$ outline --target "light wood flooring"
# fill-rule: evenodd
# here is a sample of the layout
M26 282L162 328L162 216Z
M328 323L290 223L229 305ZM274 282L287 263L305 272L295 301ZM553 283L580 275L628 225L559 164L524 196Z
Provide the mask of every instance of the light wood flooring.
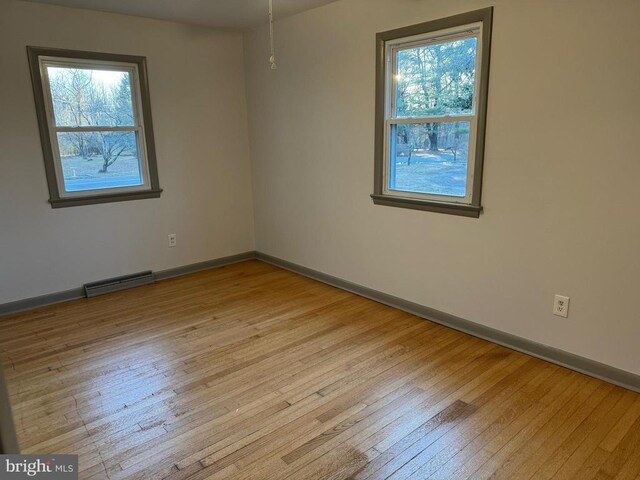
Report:
M399 479L403 478L432 479L640 479L640 395L464 334L257 261L249 261L106 296L60 304L0 319L0 348L12 398L18 436L24 453L78 453L83 479Z

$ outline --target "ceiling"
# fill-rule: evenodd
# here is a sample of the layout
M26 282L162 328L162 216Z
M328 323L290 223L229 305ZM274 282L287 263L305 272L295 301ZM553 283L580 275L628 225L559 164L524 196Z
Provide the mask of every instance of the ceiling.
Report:
M267 21L268 7L268 0L28 0L43 3L139 16L221 28L246 29L259 25ZM274 6L274 17L278 19L336 1L337 0L273 0Z

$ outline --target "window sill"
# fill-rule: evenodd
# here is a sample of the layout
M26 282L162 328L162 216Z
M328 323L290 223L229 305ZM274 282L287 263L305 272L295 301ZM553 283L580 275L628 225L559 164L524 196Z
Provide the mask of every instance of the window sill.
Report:
M424 200L415 199L388 195L372 194L371 197L375 205L380 205L428 211L475 218L479 218L482 208L481 206Z
M51 198L49 202L53 208L60 208L87 205L116 202L136 200L140 199L157 198L161 197L162 189L154 189L152 190L147 190L114 194L93 195L89 196L81 197Z

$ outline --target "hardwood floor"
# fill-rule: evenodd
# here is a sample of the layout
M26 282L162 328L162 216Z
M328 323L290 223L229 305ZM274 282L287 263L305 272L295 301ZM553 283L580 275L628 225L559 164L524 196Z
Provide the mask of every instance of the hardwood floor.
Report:
M380 479L384 478L493 479L640 479L640 395L435 324L257 261L250 261L101 297L66 303L0 319L2 359L9 384L19 439L24 453L78 453L82 478L137 479Z

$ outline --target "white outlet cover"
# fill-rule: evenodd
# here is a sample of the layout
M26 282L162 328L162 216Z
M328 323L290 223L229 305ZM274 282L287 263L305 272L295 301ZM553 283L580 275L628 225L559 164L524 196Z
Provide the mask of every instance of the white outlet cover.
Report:
M177 244L177 238L176 234L172 234L168 235L168 241L169 247L175 247Z
M564 318L568 317L570 298L565 296L555 295L553 309L553 314Z

